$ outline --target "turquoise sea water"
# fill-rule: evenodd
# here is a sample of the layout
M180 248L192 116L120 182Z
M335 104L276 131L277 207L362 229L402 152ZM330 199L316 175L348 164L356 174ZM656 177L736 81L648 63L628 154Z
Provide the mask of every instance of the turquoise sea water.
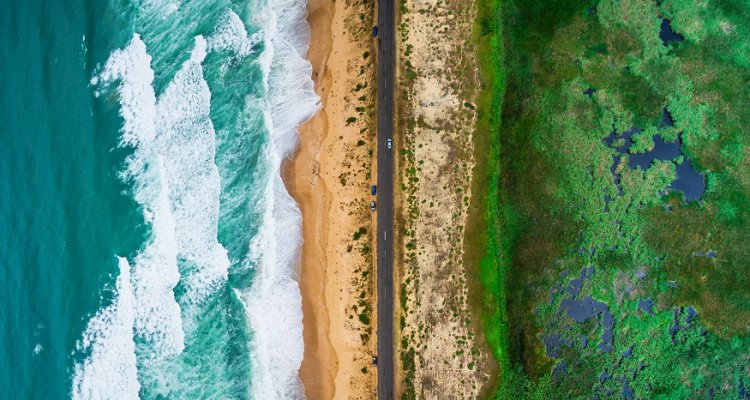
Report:
M296 146L296 126L317 108L308 63L302 59L308 40L303 0L208 1L62 0L0 1L0 283L0 398L56 399L61 398L300 398L297 370L302 357L300 298L296 278L301 219L279 176L280 162Z

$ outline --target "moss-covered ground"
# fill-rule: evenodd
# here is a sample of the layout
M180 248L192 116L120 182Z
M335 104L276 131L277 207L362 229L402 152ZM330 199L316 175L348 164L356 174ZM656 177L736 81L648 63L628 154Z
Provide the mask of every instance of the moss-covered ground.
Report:
M474 204L474 240L469 242L483 289L474 300L482 316L487 339L501 367L495 390L498 398L741 398L750 397L750 159L750 2L743 0L601 0L552 0L548 1L480 0L476 32L483 83L478 109L476 187L487 195ZM687 162L705 177L706 190L700 199L690 199L671 189L680 164ZM667 142L679 141L684 157L654 161L645 169L628 165L629 156L652 150L656 136ZM604 303L613 320L611 350L607 345L607 319L604 311L581 317L572 305L588 298ZM628 151L617 151L609 138L621 145L625 134L634 127L640 129ZM678 41L663 43L665 23L675 32ZM674 124L664 124L664 109Z

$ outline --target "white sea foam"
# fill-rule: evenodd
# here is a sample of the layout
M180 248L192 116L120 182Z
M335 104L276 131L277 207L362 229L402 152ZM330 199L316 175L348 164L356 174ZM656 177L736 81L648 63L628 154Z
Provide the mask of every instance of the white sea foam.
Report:
M153 85L154 73L150 66L151 59L140 36L136 34L130 44L124 49L113 52L103 70L92 82L106 85L118 82L122 115L124 121L121 145L134 147L134 152L128 159L122 177L134 183L135 200L143 207L144 219L152 226L152 236L136 258L133 276L135 299L135 323L136 333L148 341L156 356L163 356L180 353L184 348L184 337L179 306L174 297L173 290L180 278L177 266L177 252L175 234L175 222L169 205L167 179L163 159L155 149L157 105Z
M113 53L103 70L92 82L105 84L119 82L121 111L124 121L122 144L136 148L134 154L129 157L124 177L135 182L135 198L144 208L144 216L153 228L151 240L136 259L134 278L136 293L138 332L151 339L163 339L168 332L176 333L164 350L169 354L178 353L184 348L179 306L174 300L173 290L180 278L177 263L179 259L186 265L183 278L187 291L183 303L198 304L226 279L229 262L224 248L218 243L217 234L220 181L215 161L215 133L209 117L211 93L204 79L201 64L207 55L207 42L202 36L196 37L191 55L157 100L153 88L154 75L145 45L137 34L128 47Z
M100 85L104 88L115 83L119 84L118 90L121 104L120 112L124 121L121 139L122 145L135 147L152 142L155 136L155 106L156 100L153 88L154 73L150 65L151 57L147 52L146 47L139 35L135 34L127 48L115 50L110 56L102 71L91 79L91 83L96 86ZM95 94L100 95L100 89Z
M171 208L175 218L178 257L183 263L183 280L187 290L183 307L199 304L227 280L229 264L228 254L217 240L220 197L220 177L215 161L216 142L213 125L209 117L211 94L203 75L202 63L207 53L207 41L198 35L189 60L184 63L157 101L157 151L163 156Z
M244 57L249 55L253 46L263 38L259 35L255 35L249 38L247 31L243 22L237 14L229 10L222 19L213 35L207 38L209 51L233 51L237 56Z
M121 104L120 112L124 120L121 139L121 145L134 147L135 151L127 160L123 178L133 180L136 201L143 206L145 220L153 227L152 236L142 252L136 257L133 276L127 259L121 258L114 304L102 310L92 318L79 345L79 350L90 353L88 358L75 367L73 394L75 398L134 398L138 396L139 387L137 376L134 332L149 341L155 356L179 353L185 347L179 308L172 291L179 279L175 257L173 230L174 223L165 201L166 194L162 185L163 173L158 157L154 152L156 101L152 85L154 75L150 65L151 58L139 36L135 35L127 47L112 53L102 71L91 82L102 90L107 86L117 83Z
M301 300L297 276L301 243L301 217L298 207L286 190L280 176L281 161L293 152L298 142L297 128L299 124L310 118L319 107L319 100L313 89L310 65L304 58L309 40L309 29L305 22L305 3L298 0L272 0L264 9L254 10L261 20L266 48L260 59L266 78L266 125L271 139L267 151L272 174L266 184L266 207L262 229L250 247L260 251L258 272L249 291L243 294L250 327L253 332L252 355L253 374L251 382L253 397L259 399L282 398L304 398L298 371L303 355Z
M198 36L190 58L177 73L157 101L153 87L154 74L150 66L151 59L140 36L136 35L125 49L114 51L100 74L91 81L102 90L109 85L118 84L123 121L121 145L135 148L127 160L123 178L133 183L135 199L142 207L145 221L152 227L151 236L140 253L136 256L132 274L124 258L118 279L117 308L103 310L92 319L79 347L83 351L93 349L87 359L76 367L74 393L96 397L110 385L110 370L135 373L135 335L154 360L181 353L185 346L185 330L191 331L193 317L199 314L198 305L227 279L229 262L226 251L217 241L219 194L219 175L214 161L215 145L214 131L209 116L211 94L203 77L201 64L206 56L207 42ZM183 264L183 276L186 292L178 306L173 290L181 279L178 262ZM117 362L132 362L132 370L125 371ZM127 390L134 387L128 375L123 374L129 385L122 384ZM124 311L130 319L118 317ZM183 323L183 312L190 318Z
M134 315L133 290L130 280L130 266L125 258L119 258L119 268L120 274L116 280L115 299L113 303L97 312L90 320L79 344L80 350L91 354L84 362L75 366L72 394L73 399L137 399L140 387L137 376L135 345L133 338Z
M258 272L251 288L243 297L247 312L249 325L253 332L252 360L254 373L251 382L253 397L259 399L273 398L280 399L303 398L298 372L304 350L302 336L301 296L296 278L296 270L301 242L301 216L297 207L286 191L280 177L272 177L269 182L266 199L267 207L264 224L257 239L263 242Z
M133 278L135 288L136 320L136 332L147 341L154 350L154 355L158 357L181 353L184 348L184 334L181 317L181 310L175 299L173 290L181 278L177 266L177 245L175 237L175 220L170 208L163 157L158 154L153 167L159 175L149 176L144 172L139 179L141 183L137 185L136 200L144 206L144 218L152 227L152 236L142 252L136 256Z

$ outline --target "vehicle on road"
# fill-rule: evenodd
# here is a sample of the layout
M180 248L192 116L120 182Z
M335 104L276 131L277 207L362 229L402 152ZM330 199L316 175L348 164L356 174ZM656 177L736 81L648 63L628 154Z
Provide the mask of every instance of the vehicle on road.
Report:
M388 149L392 149L392 140L390 137L388 140L387 138L386 144Z
M378 360L376 356L373 356L371 362L372 360L372 364L374 365L377 365Z
M371 195L375 196L377 192L377 188L376 185L372 185L371 188Z
M373 26L372 30L372 34L373 38L376 38L378 35L378 28L377 26Z
M375 211L376 209L376 203L375 201L371 201L370 205L370 209L371 211Z

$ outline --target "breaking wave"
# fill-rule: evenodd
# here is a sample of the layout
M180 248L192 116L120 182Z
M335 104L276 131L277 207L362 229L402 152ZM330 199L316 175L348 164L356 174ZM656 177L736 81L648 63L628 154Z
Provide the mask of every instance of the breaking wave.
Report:
M212 33L193 35L190 53L158 94L155 88L155 62L148 50L151 46L146 33L135 33L127 46L112 53L91 82L97 96L116 91L123 121L120 146L131 150L119 177L132 186L132 196L140 206L149 234L139 252L130 258L119 257L119 270L111 301L92 316L77 347L84 359L74 366L73 399L136 398L145 393L179 397L179 393L215 393L219 397L246 397L262 399L304 398L298 373L303 354L301 297L297 280L301 235L301 213L282 182L280 172L283 160L292 154L298 143L297 127L315 113L320 103L313 89L310 65L304 58L309 38L304 0L275 0L250 6L253 32L233 10L223 12ZM204 75L210 55L231 53L218 70L225 71L240 59L252 59L262 73L261 95L253 97L248 89L243 107L253 106L263 118L264 139L253 174L262 174L253 188L261 195L255 211L260 215L253 238L245 244L248 260L231 260L226 248L238 246L219 243L222 200L222 176L250 173L246 171L220 171L216 159L236 156L219 153L212 112L212 97L211 80ZM240 338L241 327L216 327L216 338L203 340L197 336L213 333L209 325L232 314L222 296L227 292L240 301L247 330L247 366L233 372L234 362L218 367L183 390L175 380L191 378L191 374L174 371L203 357L190 355L212 345L222 351L235 345L215 342ZM234 264L254 266L248 282L233 285L232 272ZM231 396L220 392L236 384L218 381L223 377L249 386ZM161 8L165 18L174 18L182 12L178 2ZM215 383L218 392L199 386ZM250 376L236 377L239 371L249 371ZM205 317L216 311L220 317Z

